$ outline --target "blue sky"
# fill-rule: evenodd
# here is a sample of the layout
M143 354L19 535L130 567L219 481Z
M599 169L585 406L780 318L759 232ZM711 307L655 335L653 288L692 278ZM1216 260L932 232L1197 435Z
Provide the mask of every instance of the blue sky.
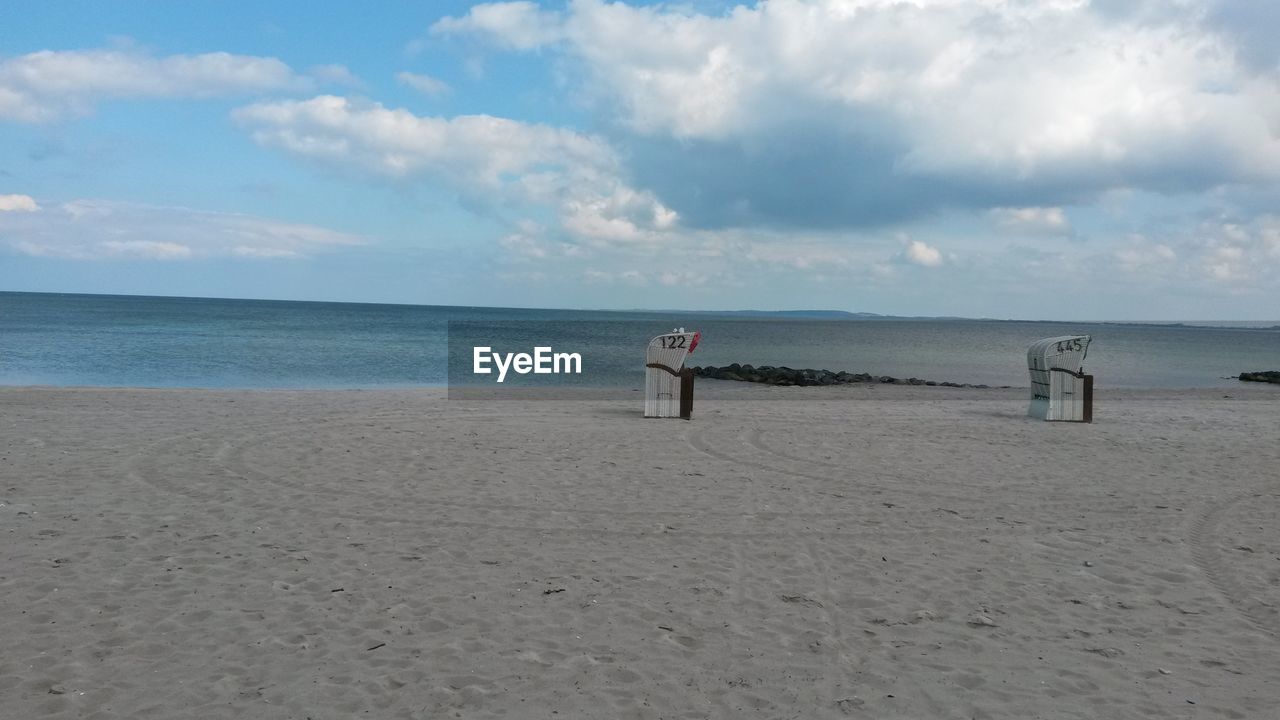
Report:
M1263 0L1152 2L1105 0L856 0L649 4L576 2L430 3L7 3L0 13L0 289L580 308L830 308L883 313L1057 319L1280 319L1280 51L1270 39L1280 27L1280 6Z

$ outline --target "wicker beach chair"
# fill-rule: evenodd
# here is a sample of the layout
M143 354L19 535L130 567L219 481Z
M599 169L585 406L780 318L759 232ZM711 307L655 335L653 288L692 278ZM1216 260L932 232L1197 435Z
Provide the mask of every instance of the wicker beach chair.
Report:
M676 417L687 419L691 418L693 393L693 372L684 367L685 359L697 345L700 335L696 332L687 332L682 328L671 333L654 337L647 346L646 357L645 417L665 418Z
M1037 340L1029 347L1027 355L1031 384L1030 416L1051 421L1092 422L1093 376L1084 374L1083 363L1091 340L1090 336L1062 336Z

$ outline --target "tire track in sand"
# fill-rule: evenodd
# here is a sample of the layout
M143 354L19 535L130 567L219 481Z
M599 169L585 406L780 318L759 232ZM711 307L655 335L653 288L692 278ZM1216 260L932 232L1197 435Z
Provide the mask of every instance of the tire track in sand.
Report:
M1226 516L1234 509L1249 501L1257 501L1265 497L1275 504L1280 498L1276 493L1256 490L1240 493L1218 502L1211 502L1194 523L1187 537L1194 563L1204 574L1216 591L1252 625L1257 629L1275 638L1280 638L1280 610L1256 598L1254 593L1240 583L1223 561L1220 550L1215 550L1212 546L1222 544L1223 537L1219 529Z
M245 455L252 447L289 442L291 435L314 431L313 426L281 428L278 422L238 426L234 432L194 432L168 436L143 445L124 460L124 471L132 480L164 492L182 496L207 509L229 502L270 512L318 514L338 520L408 524L447 531L454 527L568 537L605 531L638 537L652 534L655 522L689 514L688 508L657 507L642 509L577 508L560 505L465 501L433 495L418 498L401 493L379 492L376 488L350 489L314 485L283 477L290 463L284 462L280 473L258 466ZM753 506L746 511L709 508L695 510L693 522L682 522L682 536L741 540L782 538L786 533L764 529L753 522L757 511ZM817 515L779 510L769 514L776 517L810 516L819 521L842 522L848 517L839 512ZM330 421L323 424L342 437L351 423L365 423L373 418L358 417L347 422ZM828 534L850 540L867 537L877 530L861 528ZM553 514L585 518L582 527L567 526L547 519ZM488 512L493 520L457 518L455 510ZM303 496L328 499L327 506L297 502ZM696 526L737 527L738 531L696 530ZM375 509L374 503L394 503L395 510ZM723 522L707 523L698 520L718 520ZM386 414L375 419L385 422Z

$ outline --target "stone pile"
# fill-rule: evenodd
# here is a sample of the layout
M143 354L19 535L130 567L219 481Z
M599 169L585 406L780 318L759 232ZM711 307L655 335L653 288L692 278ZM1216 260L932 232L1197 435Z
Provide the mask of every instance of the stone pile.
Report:
M1244 381L1273 383L1280 384L1280 371L1260 371L1256 372L1241 372L1239 375L1239 380Z
M878 376L865 373L834 372L829 370L805 369L793 369L788 367L760 366L734 363L723 367L691 367L696 377L758 383L780 386L820 386L865 383L971 388L986 388L990 386L947 382L939 382L917 378L898 378L890 376Z

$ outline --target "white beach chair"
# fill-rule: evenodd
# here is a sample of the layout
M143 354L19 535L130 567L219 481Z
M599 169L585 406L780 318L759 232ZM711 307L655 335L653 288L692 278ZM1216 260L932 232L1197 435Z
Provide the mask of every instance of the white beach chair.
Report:
M682 328L671 333L654 337L647 346L646 357L645 417L665 418L676 417L687 419L691 417L693 394L693 372L683 366L686 358L696 346L701 334L694 332L687 332Z
M1031 345L1027 354L1031 385L1029 416L1051 421L1092 422L1093 376L1084 374L1083 363L1091 340L1090 336L1064 336L1038 340Z

